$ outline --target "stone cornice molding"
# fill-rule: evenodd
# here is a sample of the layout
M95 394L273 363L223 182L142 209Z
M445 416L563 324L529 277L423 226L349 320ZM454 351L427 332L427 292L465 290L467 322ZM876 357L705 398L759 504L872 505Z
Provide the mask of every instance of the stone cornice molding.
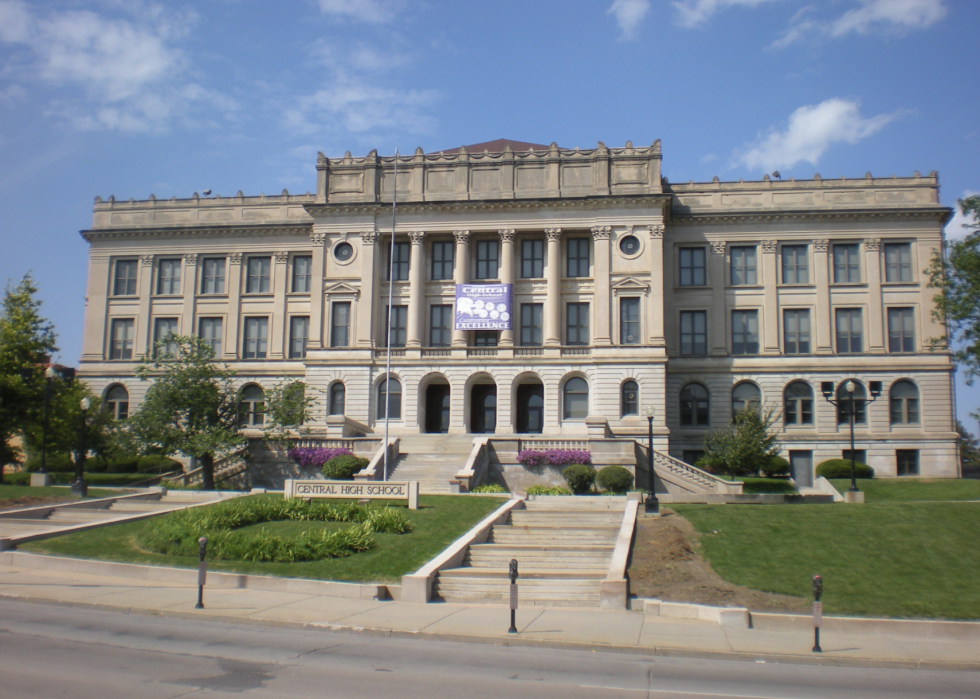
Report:
M668 214L672 196L661 194L643 194L645 195L571 198L559 198L544 200L455 201L400 203L398 207L399 212L405 215L456 214L531 213L541 212L592 211L614 209L653 209L664 216ZM390 205L383 203L340 203L336 204L305 204L304 207L312 217L358 216L378 216L386 214L390 209Z
M516 237L516 229L499 229L498 232L501 242L513 242Z
M865 248L869 251L876 251L874 252L880 251L881 239L875 238L864 239Z
M877 210L849 210L762 212L758 211L672 216L671 224L684 226L699 225L748 224L779 222L844 220L849 221L876 219L906 220L910 219L935 220L944 224L948 215L948 210L944 208L913 211Z
M594 240L608 240L611 236L612 230L612 226L592 226L591 231Z
M548 241L551 242L559 242L561 238L562 228L545 228L544 232Z
M207 238L299 236L307 234L311 227L310 221L294 224L265 224L226 226L173 228L163 227L96 229L80 230L80 235L88 242L121 239L135 239L158 238L166 239L183 238Z
M420 245L424 244L425 231L412 231L408 233L409 239L413 245Z
M456 244L468 244L470 235L470 230L454 230L453 234Z

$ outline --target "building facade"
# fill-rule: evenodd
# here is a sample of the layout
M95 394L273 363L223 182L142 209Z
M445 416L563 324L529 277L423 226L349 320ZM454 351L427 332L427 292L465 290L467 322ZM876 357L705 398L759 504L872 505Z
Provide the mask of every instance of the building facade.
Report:
M856 402L855 451L881 475L958 476L951 357L928 346L943 331L931 317L933 293L924 274L951 211L939 203L938 176L789 181L669 183L661 176L661 146L576 149L499 141L440 153L405 156L394 157L318 158L316 193L134 201L96 200L92 227L81 232L90 245L88 293L80 375L123 417L146 391L132 373L140 357L170 332L201 335L238 374L250 424L261 424L263 391L283 381L301 379L318 391L313 431L379 432L387 409L391 434L428 432L646 437L651 412L657 449L694 463L708 431L727 425L735 409L752 401L778 409L781 447L799 481L808 482L815 465L850 448L847 416L824 398L848 399L841 386L853 379ZM513 284L510 331L454 331L453 309L457 284ZM392 241L393 192L398 193Z

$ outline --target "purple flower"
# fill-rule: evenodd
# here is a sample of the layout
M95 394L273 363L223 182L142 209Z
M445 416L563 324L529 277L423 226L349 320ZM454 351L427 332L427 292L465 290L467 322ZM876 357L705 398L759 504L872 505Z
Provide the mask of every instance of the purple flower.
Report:
M547 463L547 456L545 452L530 450L523 450L518 455L518 461L525 466L536 466Z
M346 448L317 448L306 447L302 448L293 448L288 451L288 456L300 465L319 467L334 457L344 455L353 455L352 451Z
M518 453L518 461L525 466L537 466L543 464L559 466L574 464L591 464L591 453L586 450L575 450L551 449L545 451L525 450Z

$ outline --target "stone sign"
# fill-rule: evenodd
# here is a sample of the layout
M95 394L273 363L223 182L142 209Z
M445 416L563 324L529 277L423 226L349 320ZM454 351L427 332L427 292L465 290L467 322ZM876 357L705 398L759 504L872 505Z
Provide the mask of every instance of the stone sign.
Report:
M342 480L300 480L286 479L284 485L284 498L356 499L407 500L409 509L417 509L418 505L419 483L415 481L403 482L391 482L371 481L363 482Z

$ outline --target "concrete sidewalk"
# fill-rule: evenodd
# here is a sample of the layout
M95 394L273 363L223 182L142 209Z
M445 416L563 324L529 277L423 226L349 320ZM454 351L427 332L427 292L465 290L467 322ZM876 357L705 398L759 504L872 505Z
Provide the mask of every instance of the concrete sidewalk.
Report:
M433 637L438 639L501 644L537 644L622 651L658 655L679 655L840 665L980 669L980 645L974 640L941 640L895 635L853 635L825 630L822 635L823 654L812 653L812 633L766 631L720 626L710 622L651 616L636 612L593 609L530 607L517 610L518 634L508 634L509 611L501 605L417 604L247 589L205 588L205 610L195 610L197 587L183 583L166 583L100 575L0 566L0 597L41 602L74 604L127 612L232 620L258 624L319 626L330 630Z

